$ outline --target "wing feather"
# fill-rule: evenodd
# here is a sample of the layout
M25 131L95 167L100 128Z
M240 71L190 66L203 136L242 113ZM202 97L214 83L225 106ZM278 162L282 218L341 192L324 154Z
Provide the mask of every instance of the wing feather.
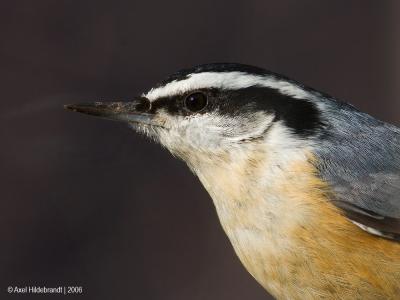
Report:
M326 116L327 131L322 137L322 143L317 146L317 168L321 176L330 186L334 195L332 201L336 206L343 210L347 217L362 228L369 232L393 239L400 240L400 129L392 125L379 121L368 115L355 110L352 106L343 104L330 111L336 111ZM334 101L332 105L338 105Z

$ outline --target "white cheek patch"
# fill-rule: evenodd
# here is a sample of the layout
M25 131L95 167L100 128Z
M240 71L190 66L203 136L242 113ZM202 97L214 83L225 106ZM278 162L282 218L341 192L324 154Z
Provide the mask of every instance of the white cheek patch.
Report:
M162 139L162 141L167 148L174 149L181 151L208 150L214 149L219 147L221 143L221 135L220 137L221 129L217 125L213 123L207 115L200 115L202 116L190 117L180 117L170 118L169 123L169 130Z
M272 123L274 118L274 115L268 115L263 112L258 112L239 116L222 116L215 113L210 113L187 118L181 117L171 118L168 126L169 128L168 136L163 139L166 144L167 148L179 148L186 147L192 151L194 150L213 151L236 144L241 141L257 138L263 135Z
M302 99L310 98L313 96L309 92L303 89L299 86L293 83L268 75L263 76L259 75L251 75L243 72L234 72L206 72L190 74L187 79L177 81L173 81L163 86L151 90L146 94L142 95L152 101L160 98L183 94L187 92L205 88L217 88L229 90L235 90L249 87L257 85L257 86L273 88L281 92L282 94L291 96L295 98Z
M233 117L226 118L225 120L221 120L221 125L225 123L225 130L224 134L227 140L231 142L237 142L247 140L261 136L271 125L274 119L274 115L265 113L260 111L245 115L240 115Z

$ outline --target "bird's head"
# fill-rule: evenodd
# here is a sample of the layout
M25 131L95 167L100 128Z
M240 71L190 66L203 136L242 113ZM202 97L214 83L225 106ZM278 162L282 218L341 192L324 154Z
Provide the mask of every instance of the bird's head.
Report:
M320 111L314 101L315 94L297 83L259 68L237 64L208 64L177 72L146 93L130 102L92 103L86 104L66 105L68 109L88 114L126 122L137 131L159 142L174 154L191 164L206 162L212 163L215 158L224 154L237 152L260 143L270 142L284 147L305 141L316 135L321 125Z

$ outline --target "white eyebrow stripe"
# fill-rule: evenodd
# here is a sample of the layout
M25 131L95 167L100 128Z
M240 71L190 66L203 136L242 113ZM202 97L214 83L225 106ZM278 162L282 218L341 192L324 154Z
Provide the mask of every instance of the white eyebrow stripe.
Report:
M170 82L163 86L157 88L151 89L148 93L143 95L148 98L151 102L159 98L168 97L181 94L191 90L206 88L218 88L230 90L235 90L256 85L275 89L286 95L291 96L295 98L302 99L310 98L311 94L296 84L272 76L264 75L266 76L248 74L243 72L204 72L198 73L190 74L187 79L177 81L177 80Z

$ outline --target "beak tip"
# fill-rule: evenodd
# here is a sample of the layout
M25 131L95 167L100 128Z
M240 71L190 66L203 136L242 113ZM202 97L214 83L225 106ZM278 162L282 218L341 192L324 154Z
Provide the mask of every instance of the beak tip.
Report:
M79 107L79 105L71 104L67 104L62 107L66 110L67 110L75 112L80 112Z
M150 124L152 116L147 113L136 111L135 103L129 102L95 102L91 103L67 104L63 106L63 109L71 111L85 114L112 120L128 122L135 122L139 123Z
M74 105L70 104L67 104L62 107L66 110L74 110Z

